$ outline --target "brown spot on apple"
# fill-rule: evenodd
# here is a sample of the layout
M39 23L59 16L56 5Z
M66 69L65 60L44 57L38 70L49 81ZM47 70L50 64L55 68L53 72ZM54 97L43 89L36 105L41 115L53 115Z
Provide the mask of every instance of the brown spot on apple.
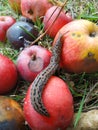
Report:
M96 32L93 32L88 35L91 37L95 37L96 36Z
M38 57L37 58L35 54L33 55L32 56L32 57L29 62L28 65L28 66L30 70L30 71L34 72L38 72L42 70L44 66L44 60L43 62L42 58Z
M73 32L72 35L72 37L77 38L81 38L81 36L82 36L80 32Z
M33 15L33 11L31 9L27 12L31 15Z
M91 52L88 52L87 56L84 60L86 64L90 64L96 62L96 59L94 57L95 54Z

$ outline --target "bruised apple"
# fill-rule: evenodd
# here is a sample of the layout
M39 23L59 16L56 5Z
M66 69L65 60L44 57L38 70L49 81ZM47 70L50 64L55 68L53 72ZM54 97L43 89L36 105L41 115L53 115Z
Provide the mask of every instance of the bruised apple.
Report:
M73 99L71 94L67 85L63 80L58 77L54 76L52 76L48 81L43 91L42 98L44 104L46 108L50 115L49 117L44 116L35 111L32 105L31 104L31 100L30 98L31 94L31 90L33 82L32 84L31 84L28 91L27 92L24 103L24 114L25 118L32 130L65 130L71 122L71 121L73 117L74 110L73 105Z
M25 125L25 121L23 111L19 103L12 99L8 97L4 96L0 96L0 130L14 130L12 129L17 130L26 130Z
M94 23L90 21L81 19L79 20L75 20L62 27L57 34L54 40L53 44L55 44L55 41L58 39L59 33L64 34L63 41L62 39L63 48L62 46L61 61L61 65L66 71L71 72L78 73L85 72L90 73L98 71L98 26Z
M60 29L62 27L66 24L72 21L73 20L70 14L69 13L65 13L63 9L60 13L61 7L57 6L53 6L49 8L45 14L43 21L44 27L45 32L48 28L47 34L49 35L49 36L54 38L57 33Z
M32 19L33 22L37 20L39 18L43 17L49 7L50 8L52 6L51 2L48 1L50 0L21 0L21 7L22 15L30 19Z
M20 75L21 75L21 77L29 82L32 82L35 78L37 75L38 74L49 64L51 56L51 52L45 48L37 45L33 45L33 46L26 48L21 52L17 59L17 63L16 65Z
M5 94L9 92L10 90L11 92L11 88L12 90L15 86L16 85L18 76L17 75L17 70L15 64L7 57L1 54L0 55L0 94Z

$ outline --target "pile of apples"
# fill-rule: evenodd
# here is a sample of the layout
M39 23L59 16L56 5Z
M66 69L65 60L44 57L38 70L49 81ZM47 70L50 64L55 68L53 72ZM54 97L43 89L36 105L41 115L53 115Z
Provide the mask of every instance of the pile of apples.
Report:
M37 45L30 45L40 34L38 29L35 25L35 23L39 18L44 26L44 30L49 37L53 38L52 47L58 39L60 34L64 35L61 44L63 44L62 49L61 56L60 67L68 72L73 73L80 73L85 72L90 73L98 71L98 26L94 23L87 20L81 20L83 19L77 20L73 19L71 15L63 10L61 10L61 7L57 5L53 5L53 3L48 0L8 0L9 3L14 11L18 11L23 17L17 20L11 16L0 16L0 42L6 42L7 39L13 48L20 52L15 63L10 59L6 56L0 54L0 94L6 94L15 88L20 76L25 80L31 84L27 92L24 102L23 107L25 119L32 130L55 130L59 129L61 130L65 130L71 122L73 118L74 112L74 107L73 98L68 85L60 78L56 76L52 76L47 83L43 92L42 98L47 109L50 113L50 117L46 117L36 112L31 104L30 93L31 95L31 89L33 82L36 77L42 70L49 65L52 54L51 51L42 46Z

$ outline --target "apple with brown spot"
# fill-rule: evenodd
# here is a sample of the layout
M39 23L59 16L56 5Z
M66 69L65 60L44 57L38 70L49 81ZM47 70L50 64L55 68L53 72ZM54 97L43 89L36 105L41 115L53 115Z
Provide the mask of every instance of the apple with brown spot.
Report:
M25 123L24 114L22 109L19 103L12 99L6 96L0 96L0 130L14 130L12 129L17 130L26 130Z
M52 6L52 3L48 0L41 0L43 1L39 0L21 0L21 7L22 15L30 19L32 19L33 23L34 22L39 18L42 18L43 17L47 10L48 9Z
M17 67L17 68L19 72L19 73L23 79L27 80L28 82L32 82L39 73L50 63L51 53L49 50L43 47L37 45L33 45L33 46L28 47L23 50L20 54L17 59L17 65L16 63Z
M56 40L58 39L59 35L59 33L64 34L63 38L62 39L62 44L63 44L61 56L61 64L62 68L64 68L67 72L76 73L80 73L85 72L90 73L98 71L98 26L94 23L90 21L81 19L79 20L75 20L71 22L66 25L65 25L60 29L55 38L53 44L54 45Z

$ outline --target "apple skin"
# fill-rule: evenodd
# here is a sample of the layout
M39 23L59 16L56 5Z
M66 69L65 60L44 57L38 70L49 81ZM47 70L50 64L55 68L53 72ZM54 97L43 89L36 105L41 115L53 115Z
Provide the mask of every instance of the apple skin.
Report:
M1 54L0 55L0 94L5 94L11 91L15 86L17 82L18 77L17 72L16 65L7 57Z
M73 20L70 14L69 13L65 13L63 9L60 14L59 13L61 8L62 7L57 6L53 6L49 8L46 13L43 20L44 28L45 32L49 27L51 28L47 31L47 33L50 37L54 38L55 37L57 33L60 29L62 27L66 24L72 21ZM50 27L54 20L55 20L56 18L56 20L52 26L52 27ZM58 16L58 15L58 14L60 15ZM57 15L58 17L57 19Z
M20 75L21 75L22 78L29 82L32 82L35 78L37 75L38 74L49 64L51 56L51 52L45 48L37 45L33 45L33 46L26 48L21 52L17 59L17 61L16 65ZM31 67L30 68L29 63L31 63Z
M17 21L11 16L0 16L0 42L5 42L6 38L6 32L9 27Z
M6 32L1 26L0 28L0 42L4 42L6 39Z
M11 16L0 16L0 26L2 26L2 27L6 32L8 28L13 25L16 21L16 19Z
M61 67L65 69L67 72L76 73L81 73L83 72L90 73L98 71L98 26L94 23L87 20L79 19L81 20L75 20L62 27L57 34L54 40L53 45L54 45L56 40L57 40L60 33L65 35L64 36L62 39L62 44L63 44L61 56Z
M41 0L43 1L39 0L21 0L21 7L22 15L30 19L32 19L33 23L34 22L39 18L43 17L47 10L47 9L51 7L53 5L47 0Z
M14 130L26 130L25 127L24 123L25 124L24 114L22 109L19 103L12 99L6 96L0 96L0 130L13 130L14 127Z
M23 110L24 110L24 114L25 118L32 130L58 130L56 129L60 128L60 130L65 130L67 126L71 123L73 116L74 111L73 104L73 98L66 83L61 79L59 77L53 76L48 80L48 81L43 92L42 99L44 104L48 111L50 115L50 117L47 117L40 114L36 112L31 104L31 100L30 98L31 92L31 88L33 83L31 84L28 90L25 98Z
M21 0L8 0L9 4L14 11L18 13L21 13Z

